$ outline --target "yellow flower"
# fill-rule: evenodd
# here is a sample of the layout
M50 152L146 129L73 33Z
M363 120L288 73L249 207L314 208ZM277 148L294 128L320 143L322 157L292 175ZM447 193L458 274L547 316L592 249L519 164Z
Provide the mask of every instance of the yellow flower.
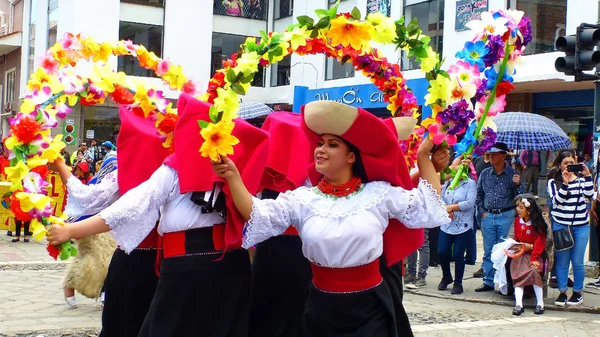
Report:
M374 27L373 40L377 42L387 44L392 42L396 36L395 27L394 21L381 12L376 12L368 15L366 19L368 23L369 21Z
M434 52L431 46L426 47L428 56L427 58L421 59L421 70L424 72L429 72L433 70L439 61L439 57L438 57L437 53Z
M148 95L148 91L144 85L142 81L136 81L136 85L134 98L136 102L143 111L146 118L148 117L151 112L155 110L154 106Z
M104 42L99 46L98 53L91 58L95 62L100 61L104 63L108 62L108 58L112 53L112 48L110 43L108 42Z
M446 103L449 104L457 102L463 99L467 101L470 107L472 108L471 104L470 99L474 97L476 93L477 89L476 85L472 83L461 83L455 76L450 82L450 88L449 86L450 94Z
M284 35L284 40L289 41L290 44L293 50L295 50L299 48L299 46L306 46L306 40L308 36L307 35L306 27L302 26L304 27L294 27L294 29L290 32L285 32Z
M233 68L236 73L243 73L245 77L257 72L258 70L259 61L261 57L255 52L251 52L249 53L243 53L240 58L237 59L237 64L235 68Z
M170 65L169 70L164 74L162 78L168 83L171 89L176 90L180 90L183 86L187 80L186 76L183 73L182 67L177 65Z
M115 73L110 65L106 64L99 66L94 63L93 70L90 75L89 79L93 82L95 86L99 88L105 92L113 92L115 89L115 83L122 83L125 79L126 75L123 72Z
M233 154L233 146L239 143L239 140L231 134L235 125L233 121L229 120L222 120L215 124L211 123L205 128L200 131L201 135L204 139L204 141L200 149L201 156L208 157L214 161L218 161L221 155L225 156Z
M14 136L14 134L7 138L6 139L4 143L8 150L13 150L15 146L23 145L21 144L23 143L19 141L17 137Z
M45 165L49 162L48 161L47 159L43 159L36 155L34 157L27 159L27 164L26 164L29 169L32 169L36 167Z
M233 119L237 118L237 112L239 109L239 100L237 94L231 90L226 90L222 88L217 88L217 96L214 101L214 105L218 112L223 112L222 120L226 120L230 121Z
M366 22L350 21L342 16L331 20L331 27L327 35L331 40L331 45L335 46L340 45L347 46L351 46L355 49L359 50L364 48L369 49L369 43L372 38L372 36L374 29L372 25Z
M436 102L438 99L445 102L450 93L449 87L450 85L450 80L443 76L438 76L436 79L431 81L430 84L431 87L428 90L428 94L425 96L426 100L425 104L429 105Z
M26 87L31 91L37 91L41 90L45 83L50 87L53 94L57 93L63 90L63 86L62 85L57 77L53 75L50 75L41 67L36 70L34 74L32 74L30 79Z
M29 113L35 111L37 104L30 98L25 98L22 103L20 107L20 111L25 113Z
M28 212L33 209L42 210L46 208L48 204L52 202L51 198L45 195L44 194L20 192L16 194L16 198L20 200L20 204L21 208L24 212Z
M6 167L4 173L6 174L7 178L11 183L11 191L15 191L22 188L22 180L26 177L29 172L28 167L22 161L18 161L18 163L13 167Z
M30 227L33 233L33 237L36 241L40 241L41 240L45 237L47 232L44 226L36 219L32 219L30 225Z
M63 135L61 134L57 134L51 142L49 142L49 147L43 150L41 157L41 159L45 159L49 162L54 162L57 158L61 156L60 151L67 145L62 141Z

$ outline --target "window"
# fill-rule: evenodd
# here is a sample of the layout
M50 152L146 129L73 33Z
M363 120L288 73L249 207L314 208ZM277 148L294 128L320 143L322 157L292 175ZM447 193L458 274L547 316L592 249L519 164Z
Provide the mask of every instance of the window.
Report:
M279 62L271 65L271 87L290 85L291 67L291 55L285 57Z
M524 12L526 16L530 18L531 22L533 40L530 42L525 51L526 55L552 52L555 50L554 45L555 39L560 36L564 35L566 24L567 0L511 0L511 8L515 8L516 1L516 9Z
M50 0L48 3L48 48L52 46L56 43L57 39L57 30L59 10L58 5L58 0Z
M30 75L33 74L35 59L35 35L36 25L37 9L37 5L38 1L31 1L30 20L29 29L30 27L29 36L29 41L28 64L28 71L26 75L28 79Z
M277 19L293 16L293 0L276 0L274 6L274 18Z
M213 5L213 14L240 17L252 19L263 20L267 19L267 0L214 0Z
M163 26L149 25L145 24L121 21L119 28L119 40L130 40L134 43L143 45L149 51L153 52L160 58L162 54L163 34ZM148 77L155 76L152 71L139 66L139 65L136 59L130 56L120 56L118 59L118 70L123 71L128 75Z
M333 80L354 77L355 71L352 62L347 62L343 65L336 59L331 58L327 57L326 60L326 73L325 80Z
M404 10L405 22L408 23L415 18L417 18L420 27L424 34L430 36L431 38L430 44L435 52L442 55L443 49L443 31L444 9L444 0L417 1L407 1L410 5L405 6ZM409 59L406 53L402 52L402 70L413 70L419 68L419 63L413 61L415 59Z
M238 53L240 51L240 47L245 41L247 37L245 36L235 35L220 33L214 33L213 31L212 40L211 74L211 77L217 70L222 68L223 66L222 62L230 58L234 53ZM258 73L256 73L253 82L250 84L253 86L264 87L264 71L263 67L259 65Z
M12 103L15 99L16 74L16 68L12 68L12 69L6 71L5 76L5 86L4 100L5 104Z
M128 3L144 5L155 6L160 7L164 7L164 0L121 0L120 2L124 3Z

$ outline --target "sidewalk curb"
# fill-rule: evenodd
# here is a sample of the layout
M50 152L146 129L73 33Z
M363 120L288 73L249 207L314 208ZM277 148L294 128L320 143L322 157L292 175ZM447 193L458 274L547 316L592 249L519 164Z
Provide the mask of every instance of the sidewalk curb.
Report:
M439 295L434 293L424 293L417 290L404 289L405 292L416 295L421 296L459 301L473 303L488 304L505 306L512 307L515 305L512 301L505 301L490 299L485 299L469 298L454 296ZM560 307L553 304L545 305L545 310L557 311L566 312L564 311L581 313L600 314L600 307L590 307L580 306ZM533 309L535 307L532 305L524 305L525 308Z
M0 262L0 271L5 271L12 270L10 271L31 270L61 270L65 269L68 263L67 261L10 261L8 262Z

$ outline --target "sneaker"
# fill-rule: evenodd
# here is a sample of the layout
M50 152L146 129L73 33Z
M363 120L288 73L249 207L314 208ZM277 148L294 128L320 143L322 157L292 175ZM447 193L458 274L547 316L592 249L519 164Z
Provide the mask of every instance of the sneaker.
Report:
M518 306L515 306L512 312L512 314L516 316L520 316L524 311L524 308L522 306L516 305Z
M413 282L405 283L405 287L408 289L414 290L417 289L417 285L416 287L415 282L414 280Z
M404 277L404 282L405 284L414 283L415 279L416 281L416 276L412 275L407 275L405 276Z
M544 312L544 307L540 305L537 305L534 310L534 314L539 315L543 314Z
M448 286L449 285L453 283L453 282L452 278L449 279L443 278L440 282L438 286L438 290L442 291L447 290Z
M12 236L12 234L13 236L12 231L8 230L10 231L7 231L6 235L8 236Z
M463 287L461 284L454 284L452 290L451 289L451 294L454 295L462 294L464 292Z
M567 302L567 297L566 293L560 293L554 304L562 307L566 306Z
M550 288L557 289L558 287L557 279L556 276L552 276L549 281L548 285Z
M421 288L426 287L426 282L424 278L419 278L414 282L416 283L414 283L417 288Z
M476 278L483 278L483 270L481 267L479 270L474 273L473 272L473 277Z
M573 292L572 296L569 299L567 303L567 305L572 306L577 306L583 304L583 298L581 293Z
M65 297L65 300L70 307L73 308L77 308L77 303L75 295L70 297Z
M600 278L599 276L598 280L586 284L585 287L588 288L596 289L600 290Z

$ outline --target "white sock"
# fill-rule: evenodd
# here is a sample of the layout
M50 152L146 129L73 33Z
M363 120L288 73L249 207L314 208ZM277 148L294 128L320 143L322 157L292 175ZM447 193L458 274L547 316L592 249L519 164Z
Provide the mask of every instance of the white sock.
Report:
M524 292L524 288L522 287L514 287L515 303L516 306L520 306L523 307L522 299L523 299Z
M543 308L544 307L543 294L543 288L537 285L533 285L533 288L536 296L537 304Z

